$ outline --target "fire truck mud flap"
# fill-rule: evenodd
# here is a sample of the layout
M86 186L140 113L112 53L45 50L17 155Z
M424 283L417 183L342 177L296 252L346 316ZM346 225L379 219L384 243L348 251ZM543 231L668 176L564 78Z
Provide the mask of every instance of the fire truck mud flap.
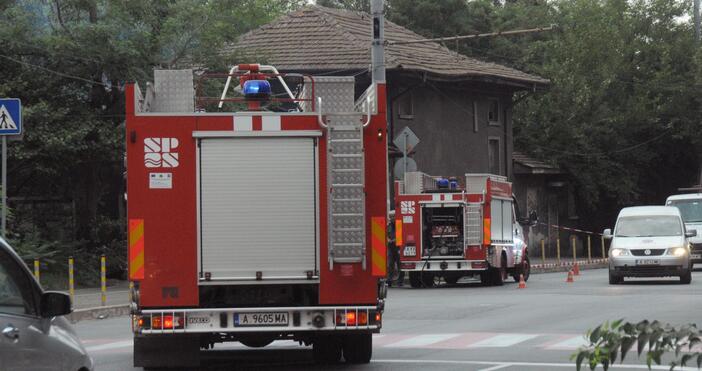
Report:
M173 367L182 368L196 368L200 366L200 336L196 334L179 334L177 335L150 335L146 336L140 335L135 336L134 341L134 366L148 368L169 368Z

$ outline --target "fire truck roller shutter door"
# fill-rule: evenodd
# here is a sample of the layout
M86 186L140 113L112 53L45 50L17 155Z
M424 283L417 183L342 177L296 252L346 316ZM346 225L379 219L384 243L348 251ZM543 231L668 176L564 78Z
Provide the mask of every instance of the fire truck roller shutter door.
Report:
M313 138L291 137L203 138L200 147L201 266L202 272L209 272L212 280L221 279L255 279L259 271L263 281L270 278L307 279L307 271L317 272L317 194L317 156Z

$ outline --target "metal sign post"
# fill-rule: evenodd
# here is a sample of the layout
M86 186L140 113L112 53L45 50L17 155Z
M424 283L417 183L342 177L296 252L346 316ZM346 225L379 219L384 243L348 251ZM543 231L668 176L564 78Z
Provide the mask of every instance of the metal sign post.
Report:
M22 131L21 108L21 100L14 98L7 98L5 99L0 99L0 136L2 136L2 145L1 154L2 158L1 181L1 201L2 205L0 227L0 235L4 238L6 234L7 204L7 135L19 135Z

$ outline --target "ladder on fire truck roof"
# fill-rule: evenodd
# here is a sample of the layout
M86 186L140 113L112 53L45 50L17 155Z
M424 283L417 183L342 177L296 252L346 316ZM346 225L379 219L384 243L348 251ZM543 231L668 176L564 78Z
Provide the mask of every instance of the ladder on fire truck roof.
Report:
M334 263L356 263L361 262L364 270L366 269L365 242L365 206L364 175L363 125L360 121L362 115L337 115L331 114L326 116L328 125L328 139L329 203L329 213L330 237L329 241L330 269L333 269Z

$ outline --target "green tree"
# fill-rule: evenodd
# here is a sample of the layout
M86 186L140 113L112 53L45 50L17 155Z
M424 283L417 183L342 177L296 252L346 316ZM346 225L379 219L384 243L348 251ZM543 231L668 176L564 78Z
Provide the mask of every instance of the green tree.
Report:
M118 0L10 1L0 1L0 77L0 96L22 98L25 131L21 141L11 141L8 174L9 181L8 195L15 199L15 214L9 225L11 235L25 248L40 237L50 241L59 240L64 242L39 244L63 250L98 251L113 248L123 256L123 225L124 83L131 81L145 82L151 79L153 67L199 66L219 69L236 62L235 56L220 54L223 44L234 40L243 33L303 4L303 0L215 0L206 2L191 0L157 1Z

